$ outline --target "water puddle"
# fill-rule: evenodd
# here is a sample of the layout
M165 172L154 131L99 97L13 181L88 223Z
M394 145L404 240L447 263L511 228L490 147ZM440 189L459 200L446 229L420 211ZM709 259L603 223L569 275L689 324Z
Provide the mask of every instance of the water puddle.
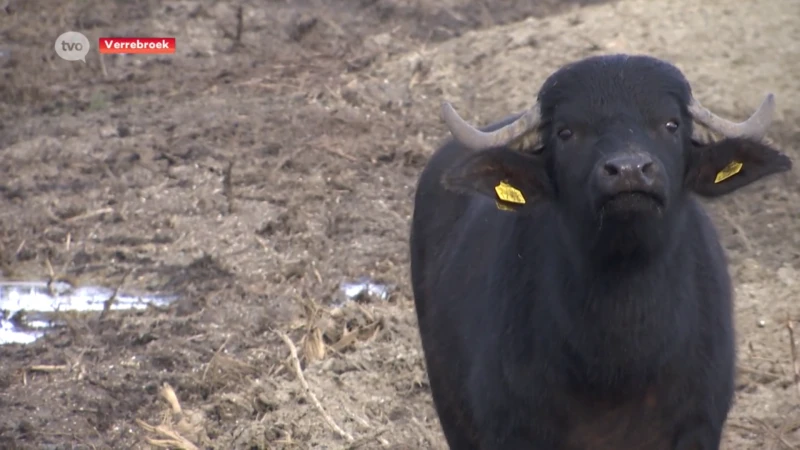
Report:
M56 282L49 287L47 282L30 282L0 281L0 345L11 343L30 343L43 336L46 331L60 325L54 313L69 311L82 312L103 311L106 302L114 295L114 289L92 286L74 287L68 283ZM110 310L145 309L148 305L159 306L166 306L176 298L169 296L138 296L118 292Z
M340 283L340 297L337 303L340 305L348 301L354 301L365 295L371 297L383 300L388 299L390 288L384 284L376 283L366 277L362 277L352 282L344 282Z

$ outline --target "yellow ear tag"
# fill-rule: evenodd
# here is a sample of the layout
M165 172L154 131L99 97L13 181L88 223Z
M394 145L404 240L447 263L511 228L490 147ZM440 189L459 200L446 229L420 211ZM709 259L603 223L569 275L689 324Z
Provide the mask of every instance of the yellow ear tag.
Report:
M740 172L743 165L741 162L733 161L720 171L716 176L714 183L716 184L737 174Z
M494 188L499 199L508 203L525 204L526 202L524 197L520 191L503 181Z

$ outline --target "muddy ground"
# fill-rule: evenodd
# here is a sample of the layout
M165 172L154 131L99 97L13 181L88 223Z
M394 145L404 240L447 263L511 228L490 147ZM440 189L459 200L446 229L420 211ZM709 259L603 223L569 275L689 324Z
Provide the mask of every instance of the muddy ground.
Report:
M445 131L437 116L439 100L448 97L469 120L485 123L528 105L544 77L560 64L586 55L620 51L646 52L671 59L687 73L704 104L738 120L749 114L768 90L776 93L780 110L771 137L796 159L800 134L800 1L792 0L629 1L586 6L566 1L367 0L175 1L28 1L11 1L6 15L0 10L0 45L12 55L0 58L0 258L4 279L62 279L138 292L177 293L182 298L168 308L94 315L63 314L65 326L31 345L0 345L0 448L213 448L217 449L316 448L360 448L444 449L427 385L408 283L407 233L415 178ZM736 282L740 356L736 404L725 433L725 449L800 448L800 396L787 319L800 320L796 296L800 266L800 179L794 172L751 186L733 198L709 205L729 252ZM178 52L168 56L89 56L86 64L61 61L52 50L56 36L67 30L81 31L93 41L102 36L177 36ZM363 297L343 304L339 284L363 276L391 286L389 298ZM305 379L319 406L305 392L280 331L297 346Z

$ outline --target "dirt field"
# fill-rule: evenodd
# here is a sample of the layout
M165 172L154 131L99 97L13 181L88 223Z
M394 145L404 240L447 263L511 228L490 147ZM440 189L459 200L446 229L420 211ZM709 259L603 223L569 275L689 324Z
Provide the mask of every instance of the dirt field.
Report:
M451 99L466 119L485 123L527 106L546 75L565 62L587 55L619 51L644 52L671 59L685 71L702 103L731 118L746 118L768 90L777 94L778 116L770 137L797 159L800 125L800 0L625 1L581 7L570 1L365 0L175 1L17 1L0 18L0 61L0 261L4 278L41 280L56 277L135 292L177 293L182 297L169 308L98 315L64 314L65 327L30 345L0 345L0 449L138 449L165 446L227 449L444 448L427 385L408 283L407 233L416 176L445 131L437 116L440 100ZM725 241L737 285L740 372L736 403L726 433L726 449L800 449L800 382L792 356L787 318L800 321L798 295L800 260L800 180L796 170L744 190L735 198L709 205ZM86 64L58 60L52 48L57 36L67 30L84 32L94 44L100 36L176 36L178 52L165 57L89 55ZM391 287L388 299L366 297L341 304L340 283L364 276ZM305 378L319 405L307 395L289 360L289 347L275 330L287 334L297 347ZM165 400L174 392L181 411ZM31 369L42 365L59 366L50 372Z

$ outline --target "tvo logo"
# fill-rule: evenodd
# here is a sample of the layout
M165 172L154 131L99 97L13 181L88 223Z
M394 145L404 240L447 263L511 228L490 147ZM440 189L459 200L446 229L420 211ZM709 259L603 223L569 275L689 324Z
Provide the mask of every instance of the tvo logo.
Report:
M90 43L87 37L81 33L70 31L62 34L56 39L55 46L55 53L61 58L68 61L81 61L86 63L85 57L90 50Z

